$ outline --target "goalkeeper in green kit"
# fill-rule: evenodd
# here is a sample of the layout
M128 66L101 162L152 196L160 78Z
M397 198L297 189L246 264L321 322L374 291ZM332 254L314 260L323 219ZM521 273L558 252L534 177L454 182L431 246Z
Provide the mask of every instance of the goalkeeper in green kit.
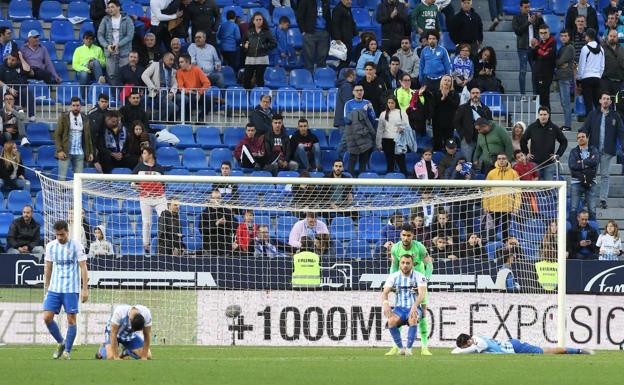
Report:
M410 224L404 224L401 228L400 236L401 242L397 243L388 240L383 246L390 251L392 261L390 270L390 274L398 271L400 258L404 255L412 255L414 260L414 271L420 272L428 279L430 279L433 269L432 259L429 255L425 247L421 242L414 240L414 230ZM432 355L427 346L428 334L428 326L426 320L426 307L428 294L422 304L422 311L423 315L420 320L418 326L421 338L421 355ZM393 346L391 350L385 355L397 355L401 353L397 346Z

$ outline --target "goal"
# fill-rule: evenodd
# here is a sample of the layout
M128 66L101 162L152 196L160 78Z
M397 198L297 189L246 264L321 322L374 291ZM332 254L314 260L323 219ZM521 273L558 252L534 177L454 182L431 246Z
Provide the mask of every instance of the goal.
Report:
M268 177L265 172L255 172L250 176L172 175L156 176L76 174L73 182L60 182L42 177L46 239L53 239L52 224L61 218L85 226L71 226L73 239L85 239L90 248L89 267L90 302L80 310L82 341L98 343L105 317L115 303L141 303L151 308L154 316L154 344L321 346L388 346L391 341L381 309L381 290L391 266L386 242L400 242L401 225L412 223L416 240L424 243L434 260L427 311L429 346L453 346L458 333L485 335L499 339L518 338L546 346L565 344L565 240L566 182L545 182L448 180L422 181L409 179ZM91 238L97 227L112 248L107 251L105 242Z

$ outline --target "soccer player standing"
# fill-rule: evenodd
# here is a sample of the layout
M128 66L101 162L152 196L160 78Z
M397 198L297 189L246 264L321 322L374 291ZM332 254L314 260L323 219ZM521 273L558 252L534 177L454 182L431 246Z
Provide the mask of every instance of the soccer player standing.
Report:
M57 348L53 355L54 359L62 358L69 360L72 347L77 333L76 318L78 311L78 299L80 295L82 303L88 301L88 274L86 262L87 257L84 253L83 245L79 241L69 239L68 222L60 220L54 224L55 240L48 243L45 250L44 284L45 299L43 305L43 319L50 333L58 343ZM58 325L54 320L55 314L59 314L62 306L66 310L68 327L66 338L62 337ZM82 280L82 289L80 288Z
M397 272L399 269L399 264L400 260L403 255L409 255L413 257L414 270L424 275L427 280L431 277L433 269L432 259L429 255L425 247L421 242L414 240L414 232L413 227L409 224L404 224L401 228L400 237L402 242L396 243L389 241L384 244L385 248L390 250L392 261L390 270L390 274ZM419 320L418 328L420 332L421 340L421 355L432 355L427 346L428 336L428 326L426 320L426 307L428 298L427 294L422 303L422 315ZM385 355L395 355L399 354L399 347L393 346L391 350Z

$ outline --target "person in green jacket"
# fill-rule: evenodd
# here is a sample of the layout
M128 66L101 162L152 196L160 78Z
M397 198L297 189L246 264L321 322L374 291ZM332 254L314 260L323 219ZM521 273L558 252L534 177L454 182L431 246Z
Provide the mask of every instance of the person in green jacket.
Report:
M97 81L100 83L105 83L104 73L104 69L106 65L106 60L103 51L101 47L93 44L94 40L94 34L90 31L86 31L83 36L83 45L77 48L74 52L72 60L72 66L76 74L76 78L80 85L88 85L92 81Z
M419 35L428 30L439 30L438 22L437 20L438 8L435 4L435 0L425 0L416 5L410 16L410 20L412 28L412 31L416 31Z
M481 117L476 120L475 124L478 134L476 146L473 157L473 163L479 165L482 173L486 175L494 166L498 153L506 153L509 160L513 158L513 147L510 136L505 129L493 121Z

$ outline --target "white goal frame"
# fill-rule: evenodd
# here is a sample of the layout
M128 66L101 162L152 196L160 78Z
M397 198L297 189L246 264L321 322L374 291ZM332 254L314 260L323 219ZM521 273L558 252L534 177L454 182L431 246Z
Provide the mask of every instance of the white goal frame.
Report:
M549 188L556 189L558 198L557 206L558 240L557 251L558 270L557 303L557 345L564 348L566 341L566 325L567 319L566 296L566 202L567 185L565 181L529 181L507 180L434 180L399 179L381 179L351 178L347 179L321 178L273 178L244 176L240 177L230 176L226 177L218 176L152 175L96 174L76 173L73 179L73 223L81 223L83 181L134 182L194 183L263 184L278 184L285 185L289 184L326 185L343 185L362 186L381 185L403 187L447 187L480 188ZM81 239L81 226L73 226L73 239Z

